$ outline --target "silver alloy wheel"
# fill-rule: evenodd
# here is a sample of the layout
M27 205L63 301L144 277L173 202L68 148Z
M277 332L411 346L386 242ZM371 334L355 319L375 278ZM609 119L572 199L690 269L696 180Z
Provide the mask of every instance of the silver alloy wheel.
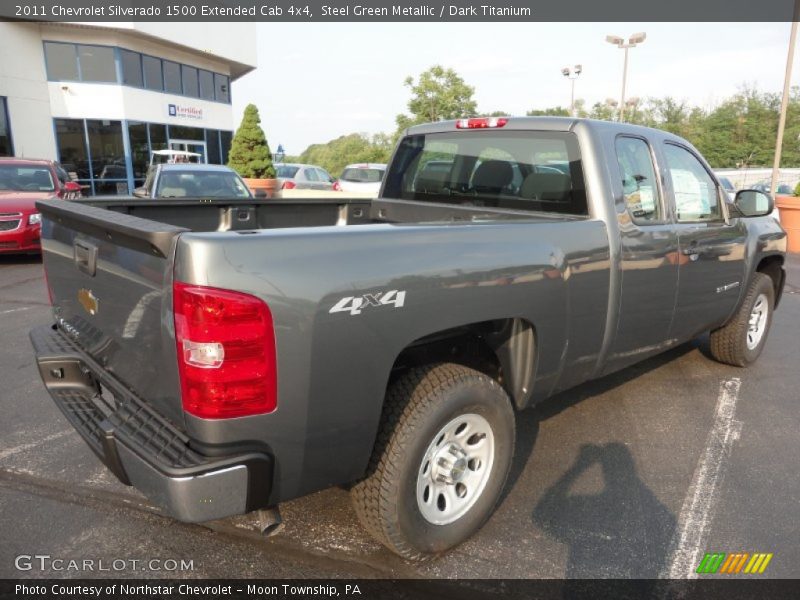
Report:
M419 468L416 489L418 507L423 517L429 522L436 525L446 525L455 521L465 514L476 502L485 488L493 467L495 448L494 434L488 421L481 415L470 413L455 418L440 429L428 447Z
M755 349L759 344L764 334L766 327L768 317L769 307L767 296L762 293L756 299L749 318L749 324L747 334L747 346L749 350Z

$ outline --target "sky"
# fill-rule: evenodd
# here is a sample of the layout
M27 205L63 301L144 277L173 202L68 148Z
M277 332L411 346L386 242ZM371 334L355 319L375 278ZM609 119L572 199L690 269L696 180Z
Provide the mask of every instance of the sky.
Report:
M247 102L257 104L267 138L274 153L280 143L287 154L299 155L309 144L324 142L354 132L374 133L394 131L396 114L405 112L410 93L402 82L436 64L454 69L474 90L479 112L505 111L522 116L527 110L558 105L569 107L571 85L561 73L563 67L581 63L583 71L576 83L576 98L585 98L587 106L620 96L624 52L604 41L608 33L625 37L644 30L648 39L629 53L627 97L675 97L709 109L746 85L774 93L782 90L790 27L790 23L264 23L257 23L258 68L232 84L234 117L237 126ZM800 85L800 59L795 58L792 83Z

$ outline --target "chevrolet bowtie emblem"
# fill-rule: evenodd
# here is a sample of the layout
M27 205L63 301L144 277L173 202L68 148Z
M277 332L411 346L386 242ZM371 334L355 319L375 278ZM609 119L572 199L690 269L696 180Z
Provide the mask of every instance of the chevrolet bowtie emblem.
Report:
M99 304L98 298L93 294L91 290L84 289L80 289L78 293L78 300L83 307L90 315L94 315L98 312Z

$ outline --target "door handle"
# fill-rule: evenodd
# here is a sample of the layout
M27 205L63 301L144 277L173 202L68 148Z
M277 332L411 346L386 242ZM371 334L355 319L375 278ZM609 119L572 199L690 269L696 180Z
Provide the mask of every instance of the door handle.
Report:
M97 256L98 250L97 246L88 242L81 240L76 240L73 247L74 257L74 262L79 270L91 276L95 276L96 272Z

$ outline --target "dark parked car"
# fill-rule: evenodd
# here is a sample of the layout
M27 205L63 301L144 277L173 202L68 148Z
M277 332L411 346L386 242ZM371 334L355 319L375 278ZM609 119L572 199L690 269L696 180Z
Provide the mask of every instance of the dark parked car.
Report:
M52 198L71 199L80 197L80 187L77 183L70 181L66 172L55 161L11 158L0 158L0 253L38 253L40 249L40 228L41 216L35 206L37 200Z
M41 376L54 401L102 461L124 482L136 486L167 513L183 521L204 521L268 507L333 485L348 485L357 514L367 530L390 549L411 560L440 553L470 537L490 516L501 495L513 457L517 412L588 380L612 373L710 331L710 353L720 362L745 368L761 354L784 286L785 233L771 216L772 198L758 191L741 190L732 204L706 162L687 141L665 132L625 124L566 118L480 118L428 124L408 129L399 142L377 199L246 200L205 198L164 201L115 198L74 203L42 202L44 263L53 297L55 320L30 332Z

